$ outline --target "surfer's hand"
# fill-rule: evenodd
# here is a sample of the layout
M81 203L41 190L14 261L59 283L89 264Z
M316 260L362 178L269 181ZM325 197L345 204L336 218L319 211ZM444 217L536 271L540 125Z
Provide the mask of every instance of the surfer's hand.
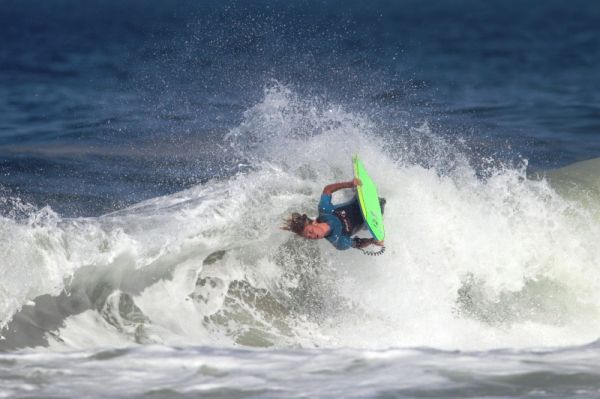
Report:
M381 241L373 240L373 242L371 242L375 245L382 247L384 246L384 242L382 239Z
M362 186L362 183L360 179L356 178L354 178L352 182L352 185L353 187Z

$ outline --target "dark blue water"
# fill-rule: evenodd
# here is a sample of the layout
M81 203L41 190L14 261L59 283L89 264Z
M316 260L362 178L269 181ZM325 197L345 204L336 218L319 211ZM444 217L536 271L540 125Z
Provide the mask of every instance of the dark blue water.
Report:
M475 164L489 156L509 162L525 157L531 168L546 169L600 156L600 6L594 1L457 1L453 2L385 1L272 1L87 1L56 0L52 2L4 0L0 4L0 187L3 196L16 196L37 206L47 205L67 216L101 214L158 195L174 192L211 178L228 176L237 172L241 160L222 149L223 135L239 124L244 111L261 99L265 88L277 81L302 96L319 99L369 116L383 135L404 135L409 127L428 123L437 134L465 144Z

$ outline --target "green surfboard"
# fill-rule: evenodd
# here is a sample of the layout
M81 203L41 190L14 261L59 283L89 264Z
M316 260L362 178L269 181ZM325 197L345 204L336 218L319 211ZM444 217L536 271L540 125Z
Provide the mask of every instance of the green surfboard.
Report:
M368 174L363 164L356 155L353 158L354 175L362 182L362 185L357 187L358 197L362 214L373 237L380 241L384 240L385 234L382 214L376 187L374 183Z

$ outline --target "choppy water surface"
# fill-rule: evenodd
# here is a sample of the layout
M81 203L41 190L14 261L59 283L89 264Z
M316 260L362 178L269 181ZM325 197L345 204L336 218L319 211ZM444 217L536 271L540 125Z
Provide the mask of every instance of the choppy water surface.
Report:
M83 391L94 397L144 397L171 398L204 397L208 398L237 397L286 398L311 397L336 398L342 397L355 398L373 397L392 398L436 397L443 398L468 397L597 397L600 386L597 369L598 349L591 346L574 350L526 352L500 351L481 353L461 353L419 349L362 350L356 349L320 350L268 350L198 348L144 347L132 349L90 352L14 355L0 356L0 370L7 383L3 392L24 396L34 392L43 397L64 397L79 396Z
M600 8L591 2L499 3L335 2L129 3L91 2L84 6L65 0L49 3L5 1L0 15L0 161L0 396L9 397L541 397L597 397L600 385L596 370L600 324L600 247L599 115ZM337 252L326 243L299 239L278 229L282 219L292 210L313 214L323 185L351 178L350 156L358 152L386 198L386 256L371 258L354 251Z

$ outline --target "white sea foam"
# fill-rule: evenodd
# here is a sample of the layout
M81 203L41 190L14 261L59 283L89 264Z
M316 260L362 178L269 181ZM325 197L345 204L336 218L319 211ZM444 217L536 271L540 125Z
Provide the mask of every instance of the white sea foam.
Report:
M498 168L480 179L463 154L422 123L406 134L423 139L423 147L411 150L401 144L405 137L391 138L367 117L317 99L303 99L284 86L267 88L263 101L246 111L243 122L226 137L226 144L250 169L226 180L213 181L97 218L62 219L48 209L29 211L29 219L0 218L0 247L1 251L0 320L6 325L20 308L37 318L34 310L55 299L57 308L70 310L46 314L44 322L55 326L45 332L45 342L31 341L29 345L71 349L139 343L305 347L344 347L375 348L423 346L452 349L576 345L596 340L600 326L600 282L597 276L600 226L596 205L562 198L546 180L528 180L524 168ZM294 210L313 214L323 185L351 178L350 156L358 152L386 199L386 255L368 258L356 251L337 252L326 242L305 241L279 229L281 219ZM427 162L417 162L420 154L428 154ZM17 315L11 323L28 323ZM341 192L334 200L351 194Z

